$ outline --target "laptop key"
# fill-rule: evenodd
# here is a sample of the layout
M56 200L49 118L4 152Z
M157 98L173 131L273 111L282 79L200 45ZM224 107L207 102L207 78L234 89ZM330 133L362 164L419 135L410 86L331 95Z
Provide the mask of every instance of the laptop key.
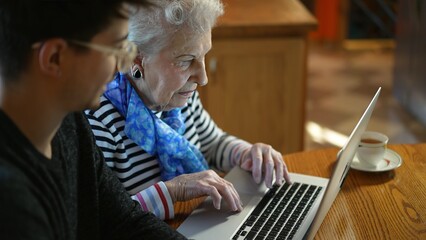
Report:
M288 239L289 235L294 236L319 193L321 188L313 187L309 185L297 183L290 185L283 185L281 188L275 185L265 195L247 219L240 230L244 239ZM249 232L246 231L250 226L251 228Z
M257 234L253 232L249 232L245 238L244 239L250 240L254 239L254 238L256 235Z

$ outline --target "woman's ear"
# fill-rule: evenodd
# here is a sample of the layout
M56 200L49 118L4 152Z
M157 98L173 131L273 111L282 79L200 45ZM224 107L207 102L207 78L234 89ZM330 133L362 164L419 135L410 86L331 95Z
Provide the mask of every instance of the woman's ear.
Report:
M38 54L39 62L40 69L43 73L52 77L61 77L61 63L62 65L64 51L68 46L67 42L63 39L50 39L42 43Z
M144 77L144 71L143 56L139 55L134 59L133 63L135 64L132 67L131 72L132 70L132 76L136 79L143 79Z
M132 67L131 72L133 79L136 80L142 79L143 77L142 71L140 66L136 64L135 63Z

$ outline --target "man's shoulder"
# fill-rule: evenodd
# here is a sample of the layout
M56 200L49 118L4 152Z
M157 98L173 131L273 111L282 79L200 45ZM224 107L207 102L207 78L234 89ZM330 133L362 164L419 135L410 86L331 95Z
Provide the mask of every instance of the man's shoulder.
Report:
M62 126L69 126L76 127L77 125L86 124L87 122L87 120L83 112L82 111L78 111L76 112L72 112L66 115L64 119L63 118Z
M0 221L2 226L0 228L0 235L8 239L31 239L29 238L40 239L42 235L43 237L52 236L52 229L46 228L48 221L47 213L45 211L46 206L41 199L43 196L33 181L29 180L28 172L24 172L20 167L10 163L0 156L0 190L1 194L0 199Z
M31 188L30 190L31 182L28 177L28 174L24 170L26 169L19 166L22 162L20 162L15 159L8 158L4 156L0 156L0 190L3 200L7 196L11 195L16 197L15 200L17 201L26 199L26 197L20 198L18 196L27 196L31 194Z
M2 184L6 182L15 182L22 178L23 174L19 169L17 165L14 164L14 159L10 159L10 157L4 156L2 153L0 156L0 184Z
M14 183L20 183L16 185L19 185L23 181L27 181L27 173L28 169L33 169L35 168L33 159L38 156L33 147L27 142L20 139L12 138L6 135L0 134L0 184Z
M69 137L83 135L87 135L91 131L86 117L83 112L72 112L65 116L65 117L62 122L61 126L58 131L58 133L63 134L64 134Z

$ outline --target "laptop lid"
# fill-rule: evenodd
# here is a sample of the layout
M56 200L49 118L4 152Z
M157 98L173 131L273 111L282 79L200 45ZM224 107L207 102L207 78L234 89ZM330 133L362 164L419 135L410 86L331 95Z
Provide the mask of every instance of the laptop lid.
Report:
M249 173L235 167L225 178L234 184L245 206L242 212L235 214L230 213L225 207L220 210L214 209L211 199L207 198L184 222L177 230L189 238L198 239L229 239L232 237L231 233L236 231L237 227L242 223L259 202L267 190L265 183L256 184ZM379 88L345 144L337 156L334 169L330 179L291 173L292 180L296 182L306 183L324 187L326 191L321 191L320 195L299 230L294 237L294 239L306 238L311 239L314 237L337 195L350 167L351 161L354 156L362 134L365 130L367 126L381 89Z
M361 136L366 129L376 103L381 91L381 88L379 88L355 127L353 130L346 143L339 152L337 158L336 163L323 197L314 219L311 225L310 229L307 234L307 239L313 239L336 197L342 186L350 168L350 166L355 155L358 146L361 139Z

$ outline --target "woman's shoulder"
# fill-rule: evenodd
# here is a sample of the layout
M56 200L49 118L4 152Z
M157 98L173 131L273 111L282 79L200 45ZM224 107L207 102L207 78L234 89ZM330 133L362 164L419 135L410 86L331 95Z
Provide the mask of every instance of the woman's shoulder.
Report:
M124 119L117 109L113 105L110 100L103 96L101 96L100 101L100 105L97 109L91 110L87 110L86 109L85 114L91 119L97 120L102 122L106 121L110 121Z
M117 131L120 127L124 126L125 119L108 99L102 96L100 100L100 105L98 109L92 110L86 110L85 113L93 130L96 129L102 128L112 133Z
M202 105L200 97L199 92L196 90L192 96L192 97L188 99L187 106L184 108L188 108L193 112L202 108Z
M93 117L100 118L105 118L106 116L118 111L111 102L111 101L104 96L101 96L100 99L100 104L98 108L96 109L90 109L85 111L86 115L95 116Z

